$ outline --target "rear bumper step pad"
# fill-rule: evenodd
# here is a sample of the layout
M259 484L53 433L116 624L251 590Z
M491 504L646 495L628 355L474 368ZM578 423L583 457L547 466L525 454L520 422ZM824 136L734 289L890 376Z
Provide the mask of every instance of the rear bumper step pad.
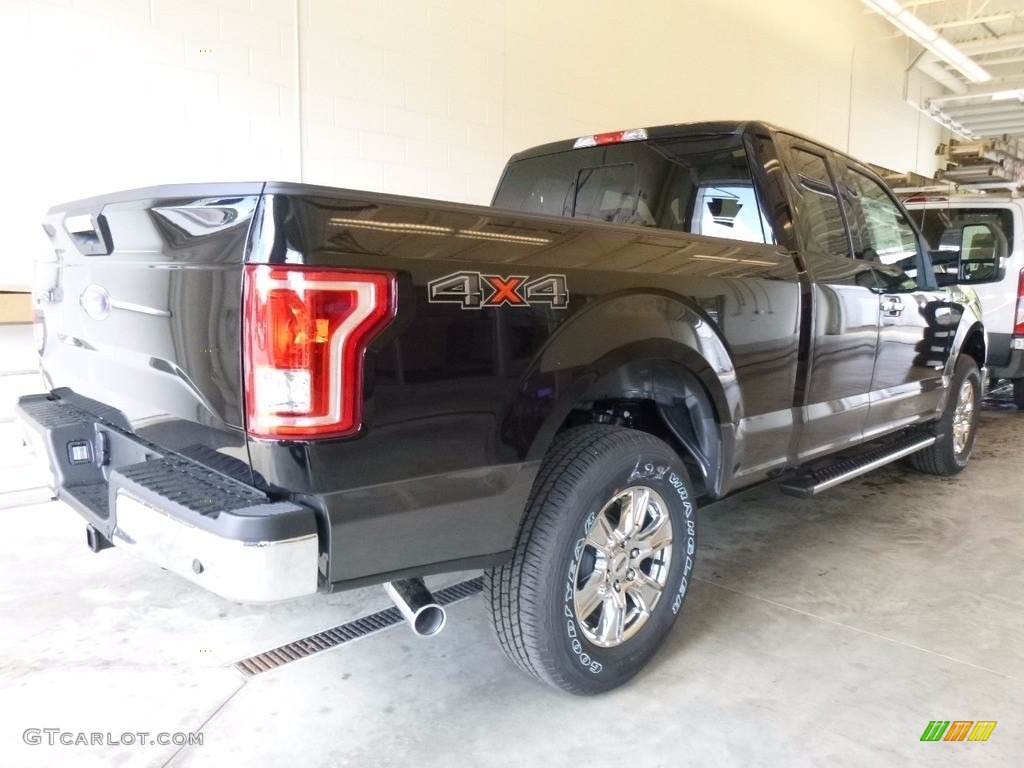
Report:
M273 602L317 592L319 546L314 510L288 501L272 501L261 490L155 445L120 426L126 421L101 417L53 395L36 395L20 398L16 411L24 426L27 443L50 468L58 496L72 506L105 538L226 598L254 602Z

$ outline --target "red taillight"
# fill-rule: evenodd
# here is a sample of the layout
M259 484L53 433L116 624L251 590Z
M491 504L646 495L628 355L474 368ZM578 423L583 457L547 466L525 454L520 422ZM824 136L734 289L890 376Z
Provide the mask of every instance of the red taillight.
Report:
M1024 270L1022 270L1019 277L1016 308L1013 334L1016 336L1024 336Z
M354 434L361 427L363 359L367 345L394 317L394 279L390 273L286 266L246 265L244 276L244 365L247 432L256 437L291 439L336 437Z

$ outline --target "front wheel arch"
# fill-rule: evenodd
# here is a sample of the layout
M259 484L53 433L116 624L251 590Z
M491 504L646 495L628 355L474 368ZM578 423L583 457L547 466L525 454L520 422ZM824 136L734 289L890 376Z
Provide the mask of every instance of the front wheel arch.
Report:
M963 343L960 348L960 354L970 356L975 362L979 369L983 371L985 369L987 352L985 334L983 329L980 323L975 323L969 331Z

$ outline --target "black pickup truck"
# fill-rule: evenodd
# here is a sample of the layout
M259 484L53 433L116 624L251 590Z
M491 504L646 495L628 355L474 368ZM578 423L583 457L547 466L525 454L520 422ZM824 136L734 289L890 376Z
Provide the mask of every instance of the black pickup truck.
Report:
M893 195L865 165L809 139L757 122L720 122L632 130L535 147L510 159L490 208L287 183L207 184L148 188L56 206L44 218L55 255L36 269L36 331L47 393L19 400L27 441L48 463L58 495L85 517L90 547L122 546L229 599L266 602L382 582L418 631L429 635L445 621L420 579L428 574L484 568L484 590L499 640L509 657L531 675L574 693L596 693L623 683L647 662L674 623L690 582L696 547L696 507L776 477L783 491L805 497L902 456L922 471L946 475L961 471L971 454L977 427L987 340L972 289L938 282L919 233ZM985 280L986 270L973 263L962 282Z

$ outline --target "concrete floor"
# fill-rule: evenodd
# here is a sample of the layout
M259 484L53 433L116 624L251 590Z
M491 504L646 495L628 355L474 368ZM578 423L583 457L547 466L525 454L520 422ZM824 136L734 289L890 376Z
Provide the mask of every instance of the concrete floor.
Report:
M766 485L702 512L696 578L676 629L653 665L628 686L599 698L579 699L550 690L521 675L502 655L486 621L480 595L452 606L446 632L421 641L402 625L245 681L230 665L239 659L389 606L379 587L265 607L232 604L114 549L95 556L85 548L81 519L62 503L49 502L9 420L13 394L38 388L37 376L0 376L0 514L4 523L0 546L0 766L471 766L546 765L741 766L1024 766L1024 481L1021 476L1024 414L997 405L986 409L975 456L964 475L940 480L892 466L801 503ZM96 746L24 743L29 728L102 734L200 732L203 746ZM930 720L995 720L999 723L986 743L924 743L919 740ZM7 370L31 369L30 334L0 328L0 359ZM469 576L462 574L430 582L435 586Z

